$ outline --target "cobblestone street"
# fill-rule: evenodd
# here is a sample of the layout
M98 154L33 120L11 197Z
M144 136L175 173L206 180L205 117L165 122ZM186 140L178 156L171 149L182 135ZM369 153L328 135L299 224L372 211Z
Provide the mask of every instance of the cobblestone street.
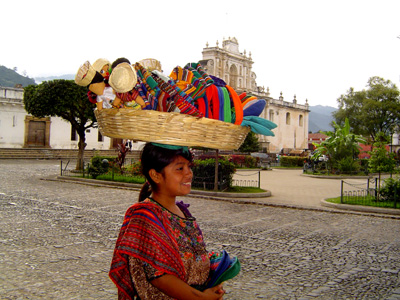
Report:
M181 197L184 201L191 204L190 210L199 222L205 236L209 251L223 247L230 253L239 257L243 269L239 276L225 284L227 293L224 299L400 299L400 219L354 214L242 204L188 197ZM107 276L114 246L126 209L137 200L138 192L125 189L110 188L40 179L59 174L59 161L0 160L0 299L117 299L116 287Z

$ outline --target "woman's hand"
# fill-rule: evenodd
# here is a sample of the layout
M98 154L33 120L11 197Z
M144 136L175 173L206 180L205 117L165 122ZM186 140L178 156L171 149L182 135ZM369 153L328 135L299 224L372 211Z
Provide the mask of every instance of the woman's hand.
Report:
M180 279L172 275L166 274L151 281L151 284L157 288L162 292L167 295L173 298L180 300L222 300L225 292L222 287L222 284L205 290L202 292L190 286Z
M219 285L205 290L203 292L207 298L206 299L218 300L223 299L223 294L224 296L225 292L223 289L222 284ZM208 298L209 297L211 298Z

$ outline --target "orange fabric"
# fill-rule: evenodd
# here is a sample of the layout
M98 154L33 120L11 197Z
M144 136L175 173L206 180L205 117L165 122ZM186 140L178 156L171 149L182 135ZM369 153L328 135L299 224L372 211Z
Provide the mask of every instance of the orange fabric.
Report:
M258 99L256 98L258 97L252 96L248 98L241 104L242 106L242 108L249 102L252 100Z
M231 87L227 85L226 86L231 96L235 109L235 125L239 125L242 123L243 119L243 109L242 104L240 98L237 94L235 90Z

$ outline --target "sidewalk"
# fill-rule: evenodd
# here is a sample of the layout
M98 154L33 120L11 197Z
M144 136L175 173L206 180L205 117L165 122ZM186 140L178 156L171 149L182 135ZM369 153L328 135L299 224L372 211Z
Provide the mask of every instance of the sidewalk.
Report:
M341 179L335 179L319 178L303 175L302 170L294 169L273 169L261 171L260 176L260 187L268 192L259 194L239 194L202 191L192 190L190 196L193 197L241 203L257 204L281 207L289 207L293 208L353 213L373 214L383 216L388 215L395 218L400 218L400 209L392 209L362 206L334 204L324 201L324 199L336 197L340 196L341 184ZM83 184L98 185L108 185L115 188L132 189L139 190L141 185L128 184L126 183L104 182L96 180L62 177L58 176L56 180L72 180ZM258 170L240 170L234 175L234 179L258 180ZM346 178L345 181L356 185L366 183L366 178ZM345 190L350 188L345 186Z
M281 206L294 207L308 209L331 209L343 211L354 211L363 213L384 214L394 215L400 217L400 209L391 209L350 205L346 205L327 203L324 199L336 197L340 197L341 187L341 178L321 178L304 175L302 170L294 169L274 169L261 172L261 182L260 187L271 192L271 197L263 198L262 202L265 204ZM360 184L366 184L367 178L343 178L347 182L355 185ZM252 174L254 175L248 177L256 180L259 176L254 174L254 171L251 170L247 171L240 171L233 177L235 179L244 177L240 175ZM353 190L347 184L343 190Z

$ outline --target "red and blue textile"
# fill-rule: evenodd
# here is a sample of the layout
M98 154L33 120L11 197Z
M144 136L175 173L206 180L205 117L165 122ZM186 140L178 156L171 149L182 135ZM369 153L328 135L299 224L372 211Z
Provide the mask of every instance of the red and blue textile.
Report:
M162 209L156 204L149 202L137 203L130 207L126 213L116 244L109 274L110 278L116 285L121 293L128 299L133 299L137 294L129 273L128 259L129 255L148 263L155 268L167 274L173 275L185 281L186 272L179 251L179 247L174 237L171 225L167 218L163 218Z

